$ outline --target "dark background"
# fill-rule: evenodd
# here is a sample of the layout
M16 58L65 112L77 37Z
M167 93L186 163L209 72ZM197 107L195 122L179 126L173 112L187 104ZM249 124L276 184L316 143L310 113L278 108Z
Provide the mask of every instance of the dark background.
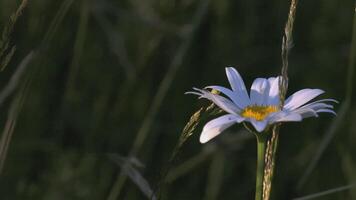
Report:
M215 84L229 86L223 69L228 66L236 66L249 88L254 78L275 76L279 74L281 66L280 51L283 31L289 8L289 1L276 0L266 1L168 0L31 0L16 24L11 41L18 48L9 64L0 74L0 85L4 88L27 54L34 50L36 54L17 84L16 90L0 107L1 126L4 131L9 119L13 119L11 108L18 106L16 122L0 177L0 199L67 199L109 199L116 190L119 199L146 199L139 187L145 184L141 179L137 185L130 177L120 185L117 181L120 172L120 163L113 161L107 154L114 154L122 159L134 150L134 156L143 166L132 165L132 170L139 173L154 188L178 140L181 131L193 113L208 102L183 93L194 87L202 87ZM337 123L331 114L323 114L318 118L307 119L300 123L286 124L282 127L274 182L272 199L291 199L350 184L356 180L355 133L356 110L353 101ZM336 112L344 105L351 43L354 2L350 0L300 0L293 35L294 43L289 62L289 95L302 88L319 88L327 91L321 98L335 98L341 102L336 107ZM163 187L162 199L178 200L185 199L253 199L254 193L256 158L256 141L240 124L234 126L209 143L200 145L198 138L205 120L184 145L168 177L171 182ZM0 32L8 22L9 16L19 7L20 1L0 0ZM352 189L317 198L334 200L356 199L356 190ZM313 160L316 164L310 174L305 175ZM138 136L142 141L133 145ZM317 160L318 151L322 153Z

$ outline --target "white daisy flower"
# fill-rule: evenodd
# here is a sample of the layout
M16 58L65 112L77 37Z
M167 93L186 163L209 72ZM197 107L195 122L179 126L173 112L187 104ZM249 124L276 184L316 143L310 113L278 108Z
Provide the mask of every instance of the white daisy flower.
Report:
M251 87L250 95L248 95L244 82L237 70L231 66L226 69L226 74L232 90L221 86L208 86L203 89L193 88L196 91L187 92L187 94L194 94L199 96L199 98L206 98L228 113L208 122L204 127L200 137L200 142L205 143L216 136L229 127L236 123L247 122L251 123L257 132L262 132L267 129L269 125L279 122L296 121L300 121L304 118L313 117L318 117L318 113L325 112L337 115L333 110L333 106L327 103L333 102L338 103L333 99L324 99L308 103L308 102L325 92L319 89L303 89L295 93L286 99L282 110L280 109L279 84L280 77L260 78L255 79ZM206 89L211 89L219 91L227 97L212 93Z

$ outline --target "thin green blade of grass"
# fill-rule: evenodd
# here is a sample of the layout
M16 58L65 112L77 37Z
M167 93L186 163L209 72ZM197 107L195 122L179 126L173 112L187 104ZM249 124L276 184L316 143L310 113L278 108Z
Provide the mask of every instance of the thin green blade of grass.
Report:
M87 35L88 24L89 18L89 9L86 1L82 1L81 3L81 7L79 21L78 28L76 33L76 37L73 49L73 57L70 66L70 70L68 74L68 79L66 85L66 94L64 94L64 99L68 98L69 97L72 91L73 86L79 70L80 62L83 53L85 42Z
M19 17L22 15L23 11L27 5L28 1L29 0L22 0L22 1L15 13L13 13L10 17L10 19L7 25L5 26L0 39L0 71L3 71L6 67L10 61L16 50L16 46L11 46L10 41L11 43L11 36L14 30L15 25Z
M178 155L181 150L183 145L188 139L188 138L192 136L197 126L199 125L200 121L207 117L207 116L216 114L220 112L222 110L218 109L215 109L215 104L211 104L207 107L202 107L191 116L190 119L183 129L181 134L175 147L174 148L172 153L170 157L166 168L163 168L159 177L155 192L159 198L161 197L160 192L161 194L162 187L165 185L167 176L175 163L177 159ZM200 158L199 160L192 160L194 163L198 161L201 161L201 157L197 157Z
M110 49L116 57L118 62L122 67L125 71L127 77L121 85L116 96L117 101L111 109L113 114L115 115L123 113L130 98L130 93L136 84L140 82L136 80L140 77L136 74L139 74L147 64L148 61L162 41L162 37L165 33L157 35L156 38L151 41L147 47L146 45L147 50L142 50L141 54L143 54L141 61L137 64L135 64L130 60L128 55L128 51L124 44L124 39L121 32L114 30L114 25L103 15L109 13L119 18L126 16L130 16L129 18L135 21L138 20L145 25L152 26L152 24L147 24L150 22L140 20L142 16L138 16L122 9L114 8L115 6L106 2L91 6L91 9L96 20L105 33L108 45ZM184 27L179 29L177 28L169 32L175 35L184 31Z
M132 4L135 8L141 6L141 8L136 8L139 12L131 12L127 10L123 9L117 8L111 3L108 1L106 2L94 3L92 7L95 13L102 13L104 12L108 14L112 15L118 18L125 18L129 19L133 23L138 23L145 26L152 27L156 29L160 32L166 33L171 35L175 35L179 37L184 37L184 32L178 25L167 22L155 14L153 9L146 5L142 7L141 4L144 2L140 1L135 2ZM147 8L149 9L149 13L146 13L145 10Z
M196 12L194 17L191 30L185 41L183 41L172 61L169 67L168 71L163 79L160 84L157 92L153 99L153 102L149 109L137 134L132 147L130 151L130 155L136 155L140 150L150 130L155 118L158 113L160 107L172 83L179 68L182 64L184 59L187 54L188 50L192 43L196 32L200 26L204 17L208 10L209 0L201 0L200 6ZM116 200L120 193L121 189L125 182L126 178L123 173L120 173L112 187L112 188L108 196L107 200Z
M63 1L59 8L59 9L51 23L41 43L41 48L46 49L49 45L50 42L54 36L58 31L59 26L62 22L66 14L68 13L69 9L74 1L75 0L66 0L64 1Z
M7 119L2 135L0 143L0 175L3 170L5 163L8 151L12 137L16 124L19 112L20 112L23 102L23 93L21 92L15 99L12 103L11 107L10 107Z
M16 106L15 104L10 118L10 112L4 131L2 135L2 139L0 142L0 170L4 165L8 148L10 143L13 130L15 126L16 122L17 115L15 111L21 109L15 109ZM68 11L70 7L74 0L67 0L62 3L60 8L51 24L42 41L39 48L42 53L46 48L50 41L53 37L59 25ZM9 84L6 86L0 94L0 102L2 103L14 92L19 81L24 72L26 67L30 61L34 59L36 53L32 52L28 55L27 55L18 68L18 71L16 71L10 80ZM23 89L20 93L21 97L21 104L23 103L22 101L28 96L30 87L34 76L39 69L37 66L35 69L31 71L25 84ZM22 1L26 3L22 4L18 17L28 1ZM40 63L38 66L42 65L44 63Z
M22 77L26 70L29 65L30 62L34 59L35 55L36 55L34 51L33 51L29 53L21 62L7 84L2 90L0 93L0 108L5 101L16 89Z
M33 70L31 70L27 84L24 91L26 97L28 95L34 78L35 77L40 73L43 65L45 64L46 60L46 56L42 56L44 55L45 55L48 49L47 49L50 45L50 43L58 29L64 18L68 12L74 0L66 0L61 3L61 4L58 10L55 15L54 19L51 22L48 29L44 35L43 39L37 48L36 54L41 56L37 56L35 57L40 58Z
M152 123L157 114L162 103L172 83L179 68L182 64L185 57L193 41L196 32L200 26L201 23L208 10L209 0L202 0L200 6L197 11L193 20L192 28L190 33L186 40L183 42L174 58L173 59L168 71L161 83L157 93L154 98L153 103L149 110L147 115L140 129L134 142L132 150L132 154L138 153L141 148L143 143L146 138L148 133L151 128Z
M307 167L307 169L301 177L297 185L297 189L300 190L305 184L316 167L320 159L329 145L333 138L337 132L339 127L346 117L351 105L353 92L354 76L354 71L356 66L355 60L356 54L356 2L355 2L353 11L354 11L353 23L351 43L351 47L349 57L349 63L347 71L347 80L345 84L346 89L345 100L338 111L338 116L334 119L324 135L320 144L314 156L311 160Z
M352 98L354 82L354 76L356 64L355 62L356 58L356 0L354 3L354 7L353 11L354 11L353 25L352 32L351 47L349 57L349 64L347 72L346 95L346 101L350 101L351 103Z
M356 167L355 163L352 158L353 157L352 152L348 151L347 151L341 147L340 148L340 152L342 156L342 165L343 171L347 179L350 183L355 180L356 180L356 175L355 171ZM356 190L350 190L350 195L351 199L356 199Z
M338 113L338 115L332 122L326 133L324 135L317 150L309 164L301 177L297 185L297 189L301 189L305 184L316 167L323 154L329 145L341 124L342 124L348 110L349 106L349 104L345 102L341 106L337 113Z
M222 136L220 141L216 144L217 143L208 144L203 148L201 152L177 166L173 168L169 171L165 180L168 184L183 176L187 174L204 162L210 159L215 151L219 151L219 147L225 147L220 150L240 151L239 150L243 149L244 143L254 137L245 130L246 129L242 129L235 134L226 134L226 137Z
M204 162L208 161L214 151L214 148L206 148L208 149L204 149L199 153L193 157L187 160L181 164L171 169L167 175L166 179L165 177L165 182L170 183L187 174Z
M127 176L135 183L145 196L149 199L155 200L157 199L154 194L148 182L138 170L135 166L142 166L143 165L134 160L121 157L116 154L110 154L109 157L112 160L118 165L125 174Z
M13 101L10 107L6 123L3 132L1 136L0 145L0 174L4 166L7 155L8 150L12 137L13 133L17 120L18 115L22 107L23 102L25 97L25 92L24 94L25 86L24 89L20 91L17 96ZM0 107L4 101L15 91L27 67L35 56L35 52L30 52L22 61L12 76L9 82L1 92L0 95Z
M224 168L226 159L223 150L219 150L213 153L215 154L212 157L211 163L209 171L208 180L205 193L205 200L217 200L219 196L220 189L222 188L222 185L224 177Z
M313 199L324 196L332 194L343 191L356 187L356 184L351 184L349 185L343 186L335 188L320 192L312 194L307 196L295 198L292 200L308 200Z
M104 17L102 13L96 12L94 12L94 17L104 31L106 35L107 42L111 51L112 51L117 58L117 60L125 72L126 75L128 80L134 80L137 78L136 75L136 68L129 58L127 50L125 47L124 42L125 42L123 37L121 33L115 31L113 25Z

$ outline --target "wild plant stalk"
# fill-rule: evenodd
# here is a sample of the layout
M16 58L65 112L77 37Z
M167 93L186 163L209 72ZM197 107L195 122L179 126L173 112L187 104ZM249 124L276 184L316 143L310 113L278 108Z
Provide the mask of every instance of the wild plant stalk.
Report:
M5 101L16 89L20 81L30 62L34 59L35 55L35 52L32 51L23 59L19 65L16 70L13 74L6 86L4 87L0 93L0 108L2 105Z
M55 34L59 32L57 31L64 18L65 17L74 1L75 0L64 0L61 4L53 20L52 20L50 25L45 35L44 34L44 39L42 40L40 45L41 49L41 50L46 51L48 46L49 46L50 41L53 39Z
M8 116L3 132L1 136L0 145L0 174L2 170L7 156L8 149L12 138L14 129L16 124L17 118L23 104L25 96L25 92L24 91L26 87L22 87L24 88L20 92L19 90L17 97L13 101L9 110ZM35 56L35 52L30 52L22 61L18 67L8 83L0 94L0 107L4 101L14 92L19 84L22 77L29 63L33 60Z
M73 94L74 91L73 86L75 83L79 69L81 57L84 49L84 46L87 34L88 25L89 17L89 13L88 2L86 1L81 1L81 7L79 21L78 28L76 33L76 37L73 49L73 57L70 66L70 70L68 74L68 79L66 85L66 91L64 95L64 99L67 100L68 97Z
M177 179L187 174L200 165L204 162L207 162L212 156L214 154L215 148L205 148L207 149L202 149L201 152L189 159L185 161L181 164L171 169L164 180L165 182L170 183L171 183Z
M22 0L22 1L17 10L11 15L8 23L5 27L2 33L0 40L0 70L3 71L10 61L16 50L16 46L11 46L11 36L18 18L20 17L28 2L28 0ZM1 136L0 145L0 174L2 170L6 159L7 153L11 140L16 123L18 114L22 106L23 102L23 92L19 92L18 96L13 101L9 110L8 117L3 131ZM4 87L0 94L0 107L4 103L7 98L14 92L18 85L19 81L23 74L29 63L34 57L34 53L30 52L22 61L10 79L8 84Z
M223 181L224 175L224 171L226 159L224 153L223 149L219 149L215 151L211 160L211 163L209 171L208 181L205 194L205 200L215 200L220 199L219 196L219 192L222 187L221 188Z
M193 41L196 32L200 26L204 17L208 10L209 0L202 0L200 6L197 11L194 17L191 30L185 41L181 45L176 54L171 64L167 73L162 81L156 94L154 97L153 102L139 130L135 139L132 147L129 154L129 157L137 154L140 150L151 128L151 126L168 91L172 83L174 78L177 71L181 65ZM116 179L109 193L107 200L116 200L120 193L123 186L126 181L126 176L121 172Z
M17 122L18 116L22 108L24 101L24 94L23 90L21 90L13 101L9 110L7 119L2 135L0 143L0 173L2 172L5 162L12 137Z
M280 124L276 124L272 129L272 133L270 137L264 138L258 138L258 163L263 161L263 163L258 164L257 170L263 170L257 173L256 184L256 200L269 200L271 192L275 165L275 159L277 151L279 134ZM282 65L281 74L282 78L279 80L280 108L282 109L284 105L285 98L288 87L288 60L290 49L292 48L293 40L292 38L293 28L298 0L291 0L288 18L284 31L284 35L282 39L282 51L281 49ZM263 180L262 189L259 182L261 178L257 176L263 176ZM263 152L263 159L259 154ZM258 169L263 166L265 169ZM258 191L259 189L263 192Z
M256 133L257 141L257 156L256 183L256 187L255 200L262 200L263 198L263 185L264 179L265 159L267 138L265 133L260 134Z
M356 0L354 3L354 10L353 25L352 32L351 47L349 57L349 64L347 73L346 92L346 100L349 104L351 102L352 98L354 82L354 79L353 81L356 65L355 67L356 63Z
M58 26L67 12L73 0L67 0L63 2L63 3L55 18L56 19L52 21L51 25L40 45L40 50L35 52L30 52L22 61L12 76L9 82L1 92L0 95L0 105L15 91L17 87L20 83L21 78L24 74L27 67L35 58L38 58L39 51L42 50L41 53L46 48L49 42L52 38ZM14 131L18 116L20 112L25 99L26 99L29 94L29 88L36 72L36 70L31 70L28 74L21 90L13 101L9 110L8 117L1 137L0 146L0 173L4 166L7 154L8 149L10 144L13 132ZM16 12L11 16L9 24L5 28L0 43L0 59L5 59L11 59L15 47L13 46L9 52L8 48L10 47L10 37L17 19L22 13L27 4L28 0L23 0ZM7 60L4 66L4 61L0 60L1 62L2 69L4 69L9 61ZM38 70L38 66L36 69Z
M0 40L0 70L3 71L10 61L16 50L16 46L11 46L11 36L14 30L14 28L18 18L20 17L28 2L28 0L22 0L22 1L17 10L10 17L10 19L8 23L5 27L2 33Z
M186 36L185 27L175 25L165 22L160 19L150 20L149 16L139 14L139 15L129 12L119 8L115 8L115 6L107 2L100 2L100 8L92 8L92 14L106 35L107 42L111 52L114 54L118 62L124 71L126 76L119 89L115 98L118 99L114 105L110 107L112 113L119 116L127 108L127 104L130 98L130 93L133 89L140 81L137 81L139 77L138 74L143 71L153 54L154 54L161 43L164 35L167 34L175 36L181 39ZM125 41L122 33L117 31L112 23L107 18L104 14L108 14L109 13L115 16L120 19L120 18L130 16L130 20L133 20L146 26L157 28L162 34L155 35L157 36L149 41L142 53L140 59L134 63L128 56L128 50L125 45ZM151 13L154 11L149 8Z
M221 145L230 150L237 151L243 149L244 143L252 138L252 134L245 134L246 130L242 129L237 133L239 134L230 135L227 140L222 139L221 144L217 145L215 144L205 145L201 152L189 159L185 161L181 164L171 169L167 175L165 182L170 183L183 176L187 174L197 167L201 165L203 162L207 162L211 159L215 159L216 151L220 151L219 146ZM216 173L213 169L208 173ZM219 175L208 175L211 176L215 178ZM208 185L209 184L215 184L209 181ZM215 165L213 160L211 165ZM213 166L210 168L214 168ZM216 190L216 188L213 189Z
M335 188L320 192L309 195L302 197L292 199L295 200L304 200L317 199L315 198L321 199L318 197L320 197L332 194L334 193L343 191L351 189L356 187L356 183L355 183Z
M126 175L127 176L137 185L142 192L147 198L152 198L150 199L154 200L158 199L155 196L153 191L150 186L148 182L143 176L137 168L141 168L144 167L142 163L135 158L125 158L117 154L108 154L108 157L117 164Z
M166 169L163 169L159 179L158 182L157 186L154 192L155 192L159 200L161 198L160 194L166 180L166 178L169 172L176 161L177 156L181 149L183 145L193 133L196 128L199 124L202 118L202 115L208 111L209 111L214 108L214 104L211 104L210 106L206 108L202 107L191 116L190 119L183 129L177 144L174 149L171 155Z
M354 3L353 12L354 12L352 33L351 44L348 67L347 72L347 80L345 84L346 91L345 96L345 100L340 107L338 111L338 117L334 118L334 119L327 130L314 156L301 177L297 185L297 189L301 189L307 181L313 171L316 167L320 159L332 140L337 131L347 115L347 113L350 109L352 100L354 80L354 76L356 65L356 0Z

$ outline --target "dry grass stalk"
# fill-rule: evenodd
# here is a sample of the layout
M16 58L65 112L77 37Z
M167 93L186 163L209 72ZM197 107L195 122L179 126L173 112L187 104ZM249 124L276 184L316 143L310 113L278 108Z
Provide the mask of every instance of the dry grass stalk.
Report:
M18 18L20 17L28 2L28 0L22 0L22 1L17 10L10 17L10 19L8 23L5 27L2 33L0 40L0 71L4 70L10 61L16 50L16 46L15 45L11 46L10 41L11 43L11 34L13 33L15 24L16 24Z
M286 94L288 87L288 58L291 47L292 49L293 43L292 34L296 11L298 0L291 0L291 3L287 23L286 23L284 35L282 39L282 49L281 53L282 61L282 66L281 73L282 77L279 82L280 94L280 107L283 108L284 103ZM267 144L265 158L265 167L263 185L263 200L269 200L270 198L272 183L274 171L276 152L278 145L279 132L280 124L278 124L273 127L272 134Z

